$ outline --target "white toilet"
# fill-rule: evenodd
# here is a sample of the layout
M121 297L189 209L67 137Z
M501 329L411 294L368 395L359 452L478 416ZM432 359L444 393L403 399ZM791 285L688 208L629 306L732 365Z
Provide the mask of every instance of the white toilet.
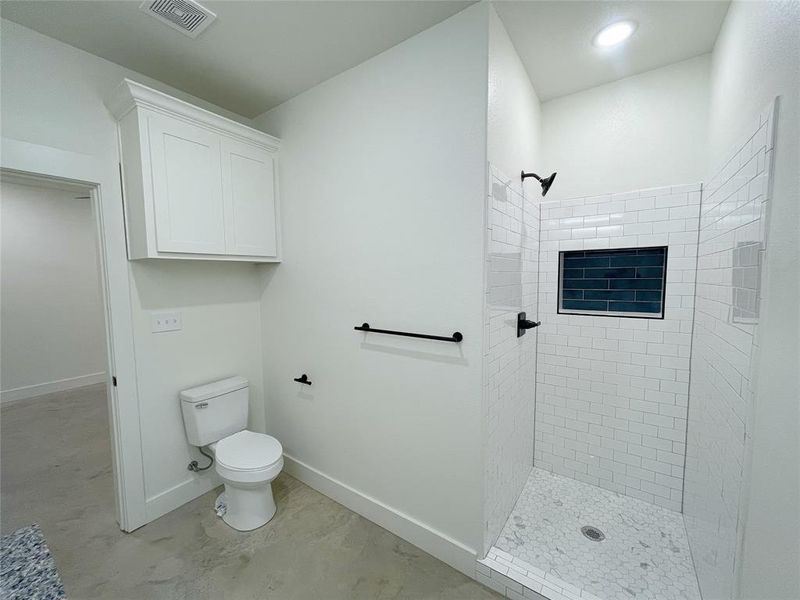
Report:
M241 377L233 377L182 391L180 397L185 427L189 443L197 447L208 446L215 456L216 471L224 481L227 510L223 516L224 521L233 528L242 531L249 531L264 525L273 517L276 511L271 484L283 468L282 446L274 437L246 430L249 405L249 385L247 380Z

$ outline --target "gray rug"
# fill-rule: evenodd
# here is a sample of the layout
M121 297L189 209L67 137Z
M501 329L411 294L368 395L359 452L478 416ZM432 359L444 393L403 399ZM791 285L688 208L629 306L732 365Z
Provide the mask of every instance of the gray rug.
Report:
M66 598L63 584L48 546L42 533L37 524L32 524L0 538L0 597L4 600L62 600Z

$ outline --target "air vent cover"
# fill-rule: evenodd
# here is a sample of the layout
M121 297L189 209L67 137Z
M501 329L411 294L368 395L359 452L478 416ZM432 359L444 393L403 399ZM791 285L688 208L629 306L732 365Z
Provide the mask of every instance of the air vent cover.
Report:
M192 0L145 0L140 6L140 10L154 17L169 26L192 38L196 37L210 25L216 18L216 14Z

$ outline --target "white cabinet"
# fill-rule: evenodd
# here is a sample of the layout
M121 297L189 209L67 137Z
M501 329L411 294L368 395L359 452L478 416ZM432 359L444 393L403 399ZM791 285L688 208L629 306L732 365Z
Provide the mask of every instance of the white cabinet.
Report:
M276 138L125 79L106 104L119 122L120 143L129 255L131 259L150 258L233 260L256 262L276 262L280 260L279 208L277 190L277 155L280 143Z
M222 183L226 230L226 253L233 255L254 255L277 256L277 231L275 195L264 195L264 190L275 190L274 162L272 154L263 150L234 140L227 139L222 142Z

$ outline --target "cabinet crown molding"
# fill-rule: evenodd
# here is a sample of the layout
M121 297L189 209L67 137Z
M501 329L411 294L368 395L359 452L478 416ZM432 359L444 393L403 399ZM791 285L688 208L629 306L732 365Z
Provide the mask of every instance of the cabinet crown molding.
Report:
M281 143L280 139L238 122L201 108L129 79L125 78L105 100L105 105L118 122L134 108L144 108L182 118L204 127L213 129L225 135L238 138L251 144L256 144L270 151L278 151Z

